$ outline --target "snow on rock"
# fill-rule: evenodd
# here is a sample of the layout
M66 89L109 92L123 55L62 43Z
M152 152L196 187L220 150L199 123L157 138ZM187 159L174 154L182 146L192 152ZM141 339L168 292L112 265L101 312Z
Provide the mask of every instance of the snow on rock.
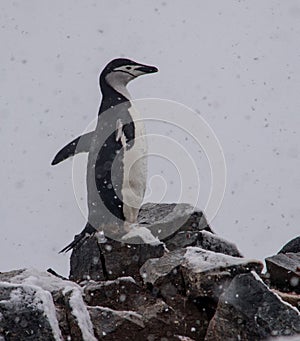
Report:
M202 249L197 247L187 247L184 257L184 260L182 264L185 267L187 267L195 273L206 272L213 270L219 269L239 266L247 264L255 264L260 265L261 263L257 260L235 257Z
M157 245L161 244L160 240L156 237L154 237L150 230L145 227L135 224L136 225L131 225L130 230L129 232L125 234L122 238L122 241L127 242L139 244L137 243L144 243L153 245Z
M116 310L109 308L105 307L101 307L97 306L99 307L92 307L99 309L101 312L106 313L111 313L116 315L120 317L130 321L140 326L140 327L144 327L143 319L142 315L137 313L133 311L124 311Z
M273 290L269 291L276 296L278 300L282 302L282 304L288 305L287 306L291 309L293 309L296 313L296 314L300 316L300 314L299 310L289 303L287 301L283 300L281 296ZM253 271L251 273L257 281L258 281L269 290L270 290L267 286L263 281L259 275Z
M133 312L127 311L118 311L104 307L96 306L94 307L89 307L89 311L95 327L95 333L98 340L136 340L136 333L144 328L144 324L141 316Z
M40 271L35 269L24 269L22 272L12 277L10 281L14 283L33 285L50 292L57 291L63 289L67 286L76 288L81 289L81 287L75 283L67 280L63 280L47 272Z
M41 340L47 335L48 339L57 341L62 340L62 336L56 316L56 312L52 297L50 293L34 285L20 284L15 284L7 282L0 282L0 311L2 317L0 321L0 331L9 336L15 334L19 335L20 339L29 335L36 335L36 340ZM10 328L13 324L14 328Z
M203 296L218 298L220 295L228 286L233 278L238 274L247 273L254 270L260 274L264 266L260 261L256 260L230 256L210 251L195 247L188 247L184 256L184 259L181 265L182 272L188 294L194 297Z
M188 247L185 249L179 249L166 254L162 258L148 260L142 267L140 272L145 282L157 286L160 292L171 292L171 284L174 295L179 290L185 290L188 295L195 297L203 296L218 297L229 284L233 277L238 274L248 272L255 270L260 273L263 267L262 263L256 260L247 259L243 258L230 256L202 249L198 247Z
M165 242L167 249L171 251L182 248L190 246L195 246L199 247L203 249L225 254L237 257L243 257L235 244L224 239L211 232L204 230L200 231L196 229L191 231L187 230L180 231L173 236L172 238L168 238Z
M93 329L93 325L90 318L87 308L83 300L81 292L78 288L72 288L68 287L63 290L63 294L69 296L69 303L71 310L72 315L76 318L79 327L84 341L97 341L94 335Z
M70 314L74 316L77 322L83 340L92 341L96 340L93 333L93 328L88 311L82 298L82 294L83 290L80 286L73 282L61 279L48 273L32 269L25 269L1 274L0 275L0 313L2 317L0 321L0 333L20 335L20 339L25 339L30 334L36 335L36 340L53 340L58 341L63 339L63 335L72 335L72 331L61 330L60 321L61 323L60 315L65 316L68 312L61 314L61 307L55 307L56 301L62 300L66 302L70 305ZM16 315L18 317L16 322Z
M74 340L78 341L115 340L203 340L207 341L240 340L260 340L276 336L300 334L299 296L294 292L284 293L271 291L267 285L272 282L267 275L260 275L263 267L262 263L256 260L243 258L234 244L226 241L212 233L202 212L194 212L178 230L162 230L176 227L180 217L188 212L189 207L163 204L159 205L151 204L143 208L140 219L153 223L142 228L131 231L131 239L139 238L142 244L131 244L113 240L107 237L99 241L95 236L88 239L79 247L75 247L72 253L70 278L79 282L78 284L51 273L28 269L17 270L0 274L0 340L21 341L46 341ZM290 280L291 290L296 291L298 283L298 254L286 254L275 257L288 260L294 277L289 278L289 271L280 271L279 276L282 281ZM158 242L157 237L164 241L172 251L166 252L164 243ZM150 229L154 239L148 234L146 229ZM294 305L287 304L280 297ZM145 243L153 240L153 244Z

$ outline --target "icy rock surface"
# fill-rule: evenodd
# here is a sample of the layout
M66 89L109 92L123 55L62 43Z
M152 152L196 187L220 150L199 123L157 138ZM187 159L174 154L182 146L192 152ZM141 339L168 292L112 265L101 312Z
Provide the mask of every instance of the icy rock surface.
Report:
M271 273L261 274L262 264L259 260L243 258L235 245L211 232L204 216L201 212L193 212L179 229L177 225L180 220L180 215L185 216L190 211L190 207L184 204L176 206L175 215L170 212L174 206L166 204L160 205L148 204L143 207L140 217L144 232L146 227L154 237L154 242L137 244L129 244L107 238L90 238L72 252L70 280L64 279L53 271L45 272L29 269L0 273L0 341L53 340L81 341L108 340L176 341L221 340L267 340L276 336L278 341L287 336L296 336L291 341L300 340L300 330L299 309L300 296L296 293L297 275L290 279L290 274L298 275L298 253L279 254L271 260L286 257L293 260L293 266L278 266L275 285ZM276 286L281 280L285 284L287 280L293 284L291 292L280 292ZM177 228L169 235L164 237L162 222ZM130 238L140 237L138 228L134 233Z

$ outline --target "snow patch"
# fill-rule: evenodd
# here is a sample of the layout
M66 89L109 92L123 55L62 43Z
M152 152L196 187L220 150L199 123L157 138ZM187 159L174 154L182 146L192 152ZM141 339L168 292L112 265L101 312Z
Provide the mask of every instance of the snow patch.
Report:
M231 266L245 265L248 263L255 263L259 264L261 263L257 260L237 257L226 255L220 253L216 253L212 251L205 250L201 248L197 247L187 247L187 250L184 256L184 261L182 265L186 265L190 268L192 268L194 272L203 272L213 270L217 267L220 268L225 268Z
M161 244L161 241L156 237L154 237L150 230L145 227L141 226L137 224L132 224L130 227L130 231L122 237L122 240L126 240L131 238L140 237L145 244L157 245Z
M85 341L97 341L97 340L94 335L93 328L93 326L86 306L84 302L82 297L81 290L80 290L76 288L68 287L63 290L63 294L65 295L71 291L70 299L69 300L72 311L73 316L77 319L78 324L82 333L82 336Z
M130 282L136 284L136 281L130 276L126 276L122 277L118 277L117 279L113 280L109 280L105 281L97 282L92 281L88 283L88 287L90 288L94 286L96 287L103 286L108 286L113 284L116 283L117 285L120 284L120 281Z
M20 274L13 277L9 281L12 283L24 284L31 285L35 286L47 291L51 292L61 290L65 288L66 286L70 287L70 286L81 290L81 287L75 283L65 280L63 280L47 272L43 272L35 269L26 269Z
M36 305L41 308L41 309L47 317L55 338L55 340L62 340L62 337L58 322L56 315L56 311L54 303L52 297L51 293L42 289L36 287L37 289L35 297L35 303L40 302Z
M99 309L104 312L108 312L118 316L122 318L126 319L138 325L143 328L145 327L143 321L143 316L133 311L127 310L129 311L114 310L106 307L98 306L92 306L94 307L90 307L90 309Z

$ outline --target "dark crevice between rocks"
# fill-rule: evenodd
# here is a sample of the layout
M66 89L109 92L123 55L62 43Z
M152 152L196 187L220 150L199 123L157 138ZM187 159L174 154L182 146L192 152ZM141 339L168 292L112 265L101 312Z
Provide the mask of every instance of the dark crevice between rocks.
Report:
M218 300L215 299L210 297L197 297L196 299L195 297L192 301L199 311L202 312L204 308L207 315L207 318L208 322L212 319L216 311L218 303Z
M62 290L55 292L52 294L54 303L56 307L56 313L58 320L60 330L64 339L67 339L69 336L71 328L71 325L69 316L69 312L66 308L66 299L63 294Z
M102 269L103 275L105 280L108 280L108 272L106 266L105 257L103 252L99 243L97 243L97 245L99 252L100 258Z

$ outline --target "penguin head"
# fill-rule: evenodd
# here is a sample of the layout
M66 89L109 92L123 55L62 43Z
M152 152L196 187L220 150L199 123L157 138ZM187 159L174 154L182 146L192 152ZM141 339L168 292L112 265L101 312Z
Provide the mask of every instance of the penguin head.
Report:
M142 64L136 62L128 59L123 58L119 58L113 60L105 67L100 76L100 83L105 80L109 84L117 84L120 86L125 86L132 80L142 75L156 72L159 70L155 67Z

